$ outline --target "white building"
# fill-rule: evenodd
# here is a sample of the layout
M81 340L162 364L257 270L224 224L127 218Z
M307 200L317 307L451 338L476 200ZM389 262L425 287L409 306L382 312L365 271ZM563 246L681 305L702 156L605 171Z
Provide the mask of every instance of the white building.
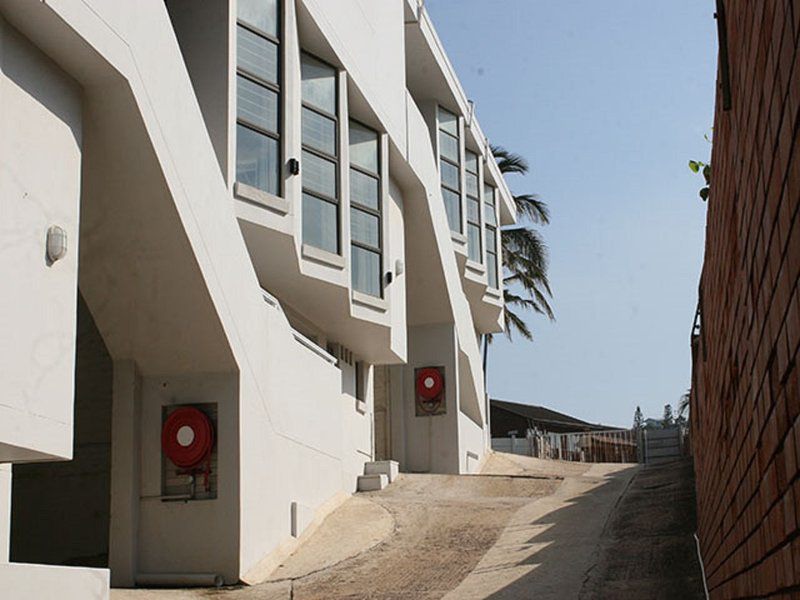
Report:
M498 228L515 220L513 201L425 10L412 0L0 0L0 332L0 565L1 597L60 598L106 597L109 587L219 575L228 583L261 581L357 484L367 462L392 458L406 471L465 473L477 470L490 442L478 338L503 327ZM176 467L175 451L188 461Z

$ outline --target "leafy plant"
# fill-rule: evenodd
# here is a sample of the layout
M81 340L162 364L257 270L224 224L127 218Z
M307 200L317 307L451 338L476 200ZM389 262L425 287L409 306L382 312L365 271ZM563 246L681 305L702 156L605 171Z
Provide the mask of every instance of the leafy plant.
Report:
M695 173L702 173L705 180L705 186L699 190L699 195L704 202L708 200L710 191L711 177L711 164L702 162L703 161L690 160L688 164L691 171Z

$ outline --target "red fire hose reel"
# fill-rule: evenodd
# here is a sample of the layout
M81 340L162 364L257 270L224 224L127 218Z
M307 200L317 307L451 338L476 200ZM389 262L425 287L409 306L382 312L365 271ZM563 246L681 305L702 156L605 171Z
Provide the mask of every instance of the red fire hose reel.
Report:
M185 406L176 409L168 416L163 425L161 439L163 453L180 469L181 473L195 475L201 472L205 477L205 488L209 489L209 477L211 470L211 456L214 444L214 428L212 422L205 413L194 407Z
M424 417L441 415L446 414L445 393L445 376L443 367L423 367L415 369L415 389L416 393L415 410L416 417Z
M439 370L435 368L423 368L418 371L416 385L418 394L426 399L431 399L435 398L441 393L444 384L442 376Z

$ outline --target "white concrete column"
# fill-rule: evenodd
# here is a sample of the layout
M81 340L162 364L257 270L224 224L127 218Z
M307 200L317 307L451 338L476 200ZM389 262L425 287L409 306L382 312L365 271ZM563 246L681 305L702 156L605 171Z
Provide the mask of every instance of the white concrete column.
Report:
M140 379L132 360L114 362L113 379L112 430L111 445L111 498L109 548L109 564L112 584L116 587L130 587L134 585L137 567L139 522L141 417L140 390Z

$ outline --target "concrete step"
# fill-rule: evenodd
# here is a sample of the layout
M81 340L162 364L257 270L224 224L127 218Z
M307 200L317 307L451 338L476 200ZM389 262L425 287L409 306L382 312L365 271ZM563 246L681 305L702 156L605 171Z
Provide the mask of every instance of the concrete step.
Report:
M390 483L387 475L380 473L377 474L370 474L359 476L357 482L358 491L364 492L371 491L378 491L383 489Z
M380 461L373 461L365 463L364 468L364 474L366 475L385 474L388 478L388 482L391 483L396 479L399 473L399 462L392 460L384 460Z

